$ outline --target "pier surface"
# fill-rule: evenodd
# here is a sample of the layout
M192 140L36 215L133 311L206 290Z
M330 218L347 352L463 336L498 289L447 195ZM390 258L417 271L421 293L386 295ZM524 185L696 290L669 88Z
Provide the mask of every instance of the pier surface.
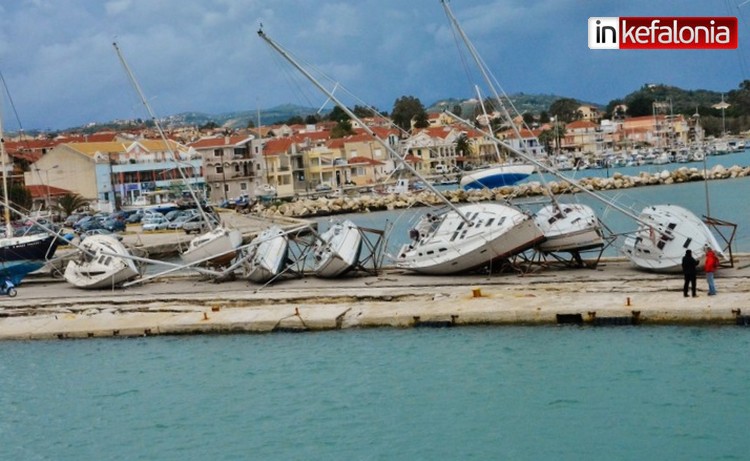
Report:
M416 275L396 270L385 270L379 276L364 275L328 281L310 276L280 280L269 286L256 285L243 280L214 283L195 276L169 277L124 289L85 291L51 279L32 280L20 287L17 298L0 298L0 339L55 339L172 334L296 331L353 328L481 325L535 325L565 323L600 325L735 325L744 321L750 312L750 255L735 258L735 267L719 269L717 276L718 296L707 296L705 279L698 278L698 298L684 298L682 292L682 276L647 273L636 270L628 262L618 259L604 260L594 269L543 268L532 273L440 277Z

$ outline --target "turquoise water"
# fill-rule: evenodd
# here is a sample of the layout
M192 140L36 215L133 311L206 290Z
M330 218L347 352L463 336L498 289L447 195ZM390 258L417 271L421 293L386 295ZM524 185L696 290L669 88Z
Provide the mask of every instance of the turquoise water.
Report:
M448 329L354 330L321 333L142 338L138 339L3 343L0 355L0 460L294 460L437 460L582 460L737 460L750 458L745 436L748 422L750 367L746 358L750 337L746 328L594 327L481 327Z

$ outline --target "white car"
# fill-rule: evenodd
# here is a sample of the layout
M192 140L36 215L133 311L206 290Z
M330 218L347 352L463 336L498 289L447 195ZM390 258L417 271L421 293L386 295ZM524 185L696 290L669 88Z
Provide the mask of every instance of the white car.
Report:
M142 231L149 231L162 230L167 229L170 222L167 218L161 215L147 218L142 222Z

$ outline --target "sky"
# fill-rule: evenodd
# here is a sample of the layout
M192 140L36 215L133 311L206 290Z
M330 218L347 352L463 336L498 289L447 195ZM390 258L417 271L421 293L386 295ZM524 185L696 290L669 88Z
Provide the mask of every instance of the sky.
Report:
M53 130L119 119L148 118L148 113L130 84L111 42L116 41L157 117L192 111L212 114L293 104L319 108L327 99L303 79L259 38L256 33L261 22L265 33L302 61L330 77L357 98L340 95L347 105L366 104L388 112L400 96L415 96L427 107L443 98L472 98L477 76L473 74L465 51L461 50L439 0L0 0L0 68L16 111L5 94L2 109L5 130ZM505 93L554 94L604 105L649 83L661 83L688 89L706 89L724 92L737 88L742 80L749 79L750 45L750 1L733 0L452 0L448 5ZM741 32L738 50L589 50L587 39L587 18L614 16L737 16Z

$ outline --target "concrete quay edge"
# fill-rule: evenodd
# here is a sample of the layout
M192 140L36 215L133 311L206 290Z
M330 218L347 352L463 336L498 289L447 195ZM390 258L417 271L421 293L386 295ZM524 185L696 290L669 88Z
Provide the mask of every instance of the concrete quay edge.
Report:
M635 270L627 262L614 258L602 261L596 269L547 269L525 274L468 275L445 277L415 275L392 269L384 270L379 276L356 276L335 280L323 280L311 277L289 279L264 287L237 280L216 284L191 276L171 277L124 289L93 291L79 290L65 283L46 279L20 286L18 298L0 298L0 340L57 339L199 334L256 333L390 327L396 328L483 325L554 325L562 323L589 325L737 325L750 313L750 270L747 263L750 257L744 255L735 259L735 267L721 269L717 274L718 296L706 296L705 280L699 278L699 298L682 297L682 277L678 274L653 274Z

